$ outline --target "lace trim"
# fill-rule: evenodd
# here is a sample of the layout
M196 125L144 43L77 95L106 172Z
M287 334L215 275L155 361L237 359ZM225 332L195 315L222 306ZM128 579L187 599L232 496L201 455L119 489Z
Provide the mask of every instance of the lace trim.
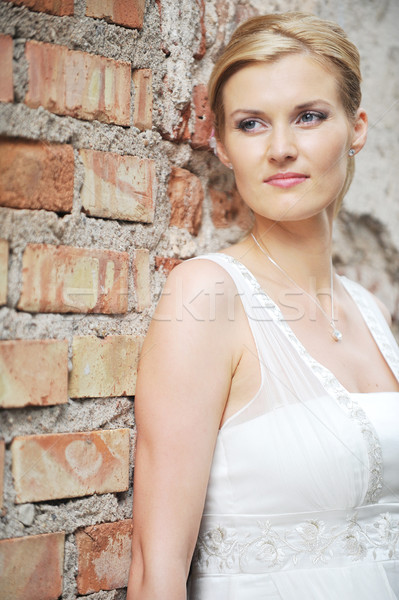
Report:
M338 403L358 425L365 440L369 462L369 484L365 495L364 502L369 503L377 502L381 496L383 477L383 466L381 446L374 428L363 409L344 387L340 383L331 371L315 360L308 352L296 336L285 320L281 310L262 288L251 272L238 260L228 255L218 253L217 257L222 257L237 268L245 280L249 282L254 294L256 294L261 305L266 308L288 338L301 357L320 381L326 391L335 398ZM375 317L370 319L370 330L381 342L381 350L385 356L386 350L391 357L392 347L390 352L385 348L389 345L383 342L384 334L381 330ZM362 313L366 304L359 294L353 297L358 304ZM364 317L367 321L369 316L367 311ZM350 288L348 293L353 293Z
M264 570L280 567L289 563L296 566L301 559L310 560L313 564L327 563L334 558L348 557L355 561L367 559L378 560L397 558L398 554L399 538L399 520L393 519L390 513L381 514L373 521L366 524L359 523L357 512L347 518L345 524L341 526L336 525L328 527L323 520L307 520L290 529L283 530L272 526L269 520L257 522L257 533L240 538L237 531L218 526L200 534L193 560L193 565L200 570L215 567L222 572L226 571L247 572L254 569L258 572L260 567Z

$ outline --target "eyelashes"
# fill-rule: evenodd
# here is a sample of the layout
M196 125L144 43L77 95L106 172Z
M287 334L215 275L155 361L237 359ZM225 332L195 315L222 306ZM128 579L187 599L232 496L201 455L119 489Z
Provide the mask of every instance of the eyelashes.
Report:
M295 119L294 123L298 125L310 126L315 125L327 119L329 114L319 111L308 110L303 112ZM248 133L257 132L268 129L269 128L269 124L262 120L257 118L244 118L235 125L235 129Z

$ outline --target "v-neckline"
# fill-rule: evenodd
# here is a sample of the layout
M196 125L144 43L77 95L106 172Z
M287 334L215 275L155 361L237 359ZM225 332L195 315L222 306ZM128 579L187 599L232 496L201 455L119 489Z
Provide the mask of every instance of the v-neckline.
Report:
M228 262L238 270L243 278L249 282L259 301L270 314L282 332L301 357L327 394L334 399L339 407L344 410L353 421L357 423L362 433L367 449L369 464L369 478L368 487L363 502L367 503L378 502L381 495L383 478L383 467L381 446L374 427L358 402L330 370L315 359L311 355L287 323L279 307L261 286L257 279L247 267L237 259L222 252L200 256L195 258L213 258L223 266L223 262ZM374 331L374 321L371 329L362 309L358 305L358 310L368 326L373 337L380 351L394 374L398 377L399 368L395 372L395 366L390 363L380 345L383 334L379 335L379 325ZM343 281L345 288L356 304L358 301L357 294L353 295L353 288ZM377 337L374 333L378 328ZM360 302L363 308L365 303Z
M297 336L287 322L280 308L264 289L251 271L239 260L225 253L216 253L216 256L222 256L237 266L240 271L250 279L259 296L264 298L268 303L264 305L273 315L280 328L301 357L320 381L324 389L328 392L333 391L335 396L339 393L349 397L356 392L350 392L330 369L314 358ZM364 290L356 289L357 284L343 276L338 276L345 289L357 308L381 354L394 376L399 382L399 354L393 353L391 344L387 341L386 336L377 322L375 316L364 301Z

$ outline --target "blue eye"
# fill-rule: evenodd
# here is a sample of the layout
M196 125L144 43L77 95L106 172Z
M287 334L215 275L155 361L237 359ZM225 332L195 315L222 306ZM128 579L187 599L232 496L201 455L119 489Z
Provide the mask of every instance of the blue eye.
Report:
M298 121L305 124L309 123L311 124L316 123L327 118L327 115L323 113L319 112L308 111L304 113L303 113L299 116Z
M248 132L257 131L257 130L260 125L260 123L254 119L246 119L241 121L238 125L238 129L243 130L241 131Z

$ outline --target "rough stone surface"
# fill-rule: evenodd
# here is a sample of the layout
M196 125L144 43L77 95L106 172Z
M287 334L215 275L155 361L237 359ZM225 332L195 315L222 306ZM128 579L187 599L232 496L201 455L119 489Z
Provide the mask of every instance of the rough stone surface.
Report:
M74 155L72 146L45 143L19 139L0 138L0 205L22 209L43 209L60 212L71 212L73 203L74 183Z
M39 435L17 437L12 441L13 475L17 503L34 502L104 493L124 491L128 489L129 479L129 430L114 429L93 432Z
M235 188L229 193L210 188L209 192L212 205L212 219L213 223L216 228L225 228L230 227L235 224L245 231L249 230L253 222L251 211L243 201Z
M0 305L3 305L7 303L8 273L8 263L9 249L9 245L7 240L0 239Z
M74 14L74 0L9 0L14 4L18 6L25 6L30 9L34 11L43 12L58 16L70 16Z
M5 449L5 444L4 440L0 440L0 512L3 507L3 497L4 477L4 471Z
M0 102L12 102L14 94L13 89L13 70L12 66L13 52L13 41L11 37L12 36L0 35L0 61L1 67L0 90Z
M88 16L106 20L130 28L142 28L145 8L145 0L86 0L86 15Z
M27 600L57 600L62 592L64 545L64 532L10 539L0 540L0 563L2 567L1 577L2 581L0 595L1 600Z
M140 312L151 306L151 289L150 272L149 251L145 249L139 249L135 251L134 266L134 276L136 300L136 306L138 311Z
M152 86L152 71L149 69L140 69L133 72L133 82L135 89L133 121L134 126L141 130L150 129L152 125L153 99Z
M29 64L29 86L25 101L28 106L34 108L42 106L53 113L91 120L95 119L108 123L123 125L130 125L130 64L76 51L70 51L67 47L31 41L26 44L26 58Z
M127 309L127 285L128 257L126 253L119 253L107 250L98 250L36 244L27 245L23 258L23 286L18 309L34 312L58 312L62 313L77 312L124 313Z
M74 337L73 346L72 368L69 385L69 393L72 398L105 397L110 397L130 395L134 395L139 351L141 346L141 340L132 336L109 336L104 339L100 339L94 336Z
M80 594L86 594L99 591L125 587L127 584L131 555L132 519L104 524L89 527L77 532L76 539L79 554L78 567L77 587Z
M197 235L201 224L202 210L202 206L204 194L201 182L197 176L185 169L174 167L172 170L168 187L168 194L171 205L171 212L170 225L186 229L192 234Z
M156 270L157 270L161 269L165 274L169 274L173 268L182 262L180 259L169 258L160 256L156 256L155 259L155 266Z
M0 394L0 407L5 408L28 406L45 406L66 403L68 399L68 344L66 340L18 340L0 342L0 377L1 381Z
M154 201L156 193L156 178L154 161L147 159L143 159L133 156L122 156L112 153L87 150L81 150L80 154L85 170L85 177L81 195L83 208L87 214L99 217L151 223L154 217Z

